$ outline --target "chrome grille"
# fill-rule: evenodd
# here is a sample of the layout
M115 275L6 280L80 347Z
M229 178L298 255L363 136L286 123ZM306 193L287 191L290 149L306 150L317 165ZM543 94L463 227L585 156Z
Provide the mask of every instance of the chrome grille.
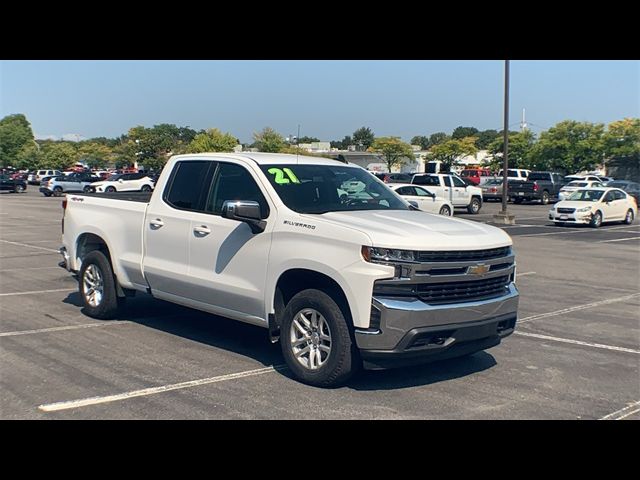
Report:
M575 208L558 208L557 211L558 213L565 214L570 214L575 212Z
M466 251L444 251L440 252L436 251L422 251L416 252L418 262L460 262L485 260L508 256L510 252L510 247L501 247L497 248L484 250Z

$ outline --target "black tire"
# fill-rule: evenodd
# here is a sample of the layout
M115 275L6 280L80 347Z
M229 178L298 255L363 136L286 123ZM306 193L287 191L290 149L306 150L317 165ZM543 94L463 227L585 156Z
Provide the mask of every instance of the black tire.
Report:
M440 209L439 214L442 215L446 216L450 216L452 215L451 210L448 205L443 205Z
M15 188L15 193L24 193L26 189L25 188L23 185L16 185Z
M150 192L152 190L150 186L148 185L143 185L141 189L142 192Z
M523 199L518 197L515 197L513 201L516 204L521 204L523 203Z
M548 191L546 191L546 190L542 192L541 204L543 205L547 205L549 203L550 197Z
M43 192L43 195L46 197L50 197L52 194L49 192Z
M287 365L297 379L306 384L321 387L335 387L344 384L360 367L361 363L358 350L346 319L338 304L327 294L319 290L307 289L296 294L289 302L283 312L280 340L282 352ZM293 321L297 314L305 309L313 309L320 313L324 318L329 327L331 340L331 349L324 363L317 370L312 370L304 366L294 355L291 337L291 332Z
M626 219L622 222L628 225L632 224L634 220L634 214L632 209L629 209L626 214L625 218Z
M62 195L63 191L61 187L58 186L53 189L53 194L55 197L59 197Z
M603 217L601 211L597 211L592 217L591 222L590 220L589 226L593 228L598 228L602 225Z
M478 214L481 208L481 202L479 198L477 197L472 197L471 202L467 207L467 211L471 214Z
M83 192L86 193L91 193L93 189L93 188L89 186L85 186L83 189Z
M107 186L109 187L106 187L105 192L111 193L116 192L116 191L115 187L111 186Z
M95 250L89 253L83 260L79 275L79 292L83 302L84 307L83 312L91 317L99 319L111 319L115 317L124 302L124 298L118 297L116 290L116 282L110 262L104 254L100 251ZM99 270L101 277L101 283L103 290L101 301L96 305L91 305L87 297L85 290L85 277L87 269L92 265Z

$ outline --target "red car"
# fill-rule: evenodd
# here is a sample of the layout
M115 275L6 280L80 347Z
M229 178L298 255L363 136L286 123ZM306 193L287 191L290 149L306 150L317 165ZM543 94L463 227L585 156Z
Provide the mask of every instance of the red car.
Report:
M481 181L481 177L488 177L492 175L489 169L477 168L473 168L471 169L466 169L461 172L461 177L465 180L475 185L479 185Z

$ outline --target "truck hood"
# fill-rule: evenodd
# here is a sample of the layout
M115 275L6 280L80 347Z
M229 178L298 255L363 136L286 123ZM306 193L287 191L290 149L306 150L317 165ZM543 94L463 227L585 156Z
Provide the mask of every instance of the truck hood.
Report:
M469 250L496 248L513 244L511 238L501 229L481 223L417 211L392 210L394 211L370 211L332 212L320 215L303 215L310 220L320 220L358 230L371 238L373 246L380 247L416 250L434 250L439 251L460 249Z

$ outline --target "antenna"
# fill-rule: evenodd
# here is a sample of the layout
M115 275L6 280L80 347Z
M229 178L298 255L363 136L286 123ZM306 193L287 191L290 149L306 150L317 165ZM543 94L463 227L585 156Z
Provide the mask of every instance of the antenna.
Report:
M300 129L300 124L298 124L297 134L296 141L296 163L298 164L299 147Z

